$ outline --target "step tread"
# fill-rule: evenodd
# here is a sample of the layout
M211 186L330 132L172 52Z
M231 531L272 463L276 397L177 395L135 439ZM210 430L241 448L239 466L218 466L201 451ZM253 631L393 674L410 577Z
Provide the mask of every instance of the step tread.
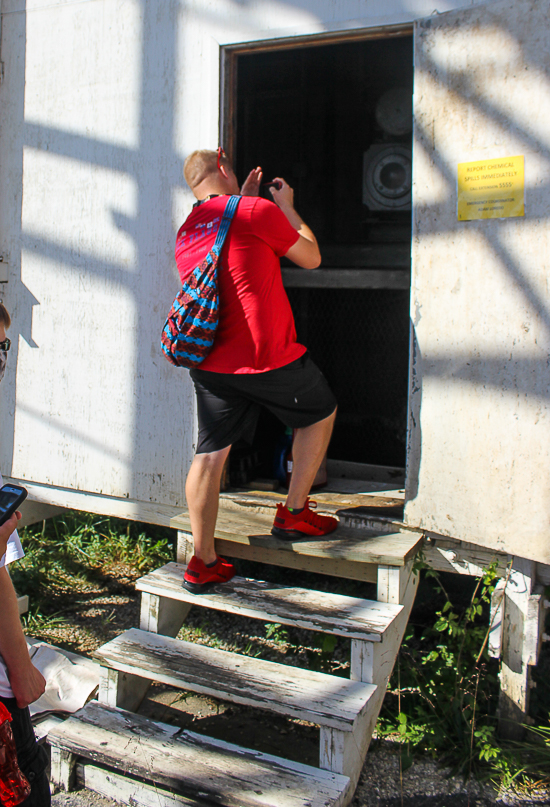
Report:
M235 543L274 549L297 554L362 563L402 566L413 556L423 538L420 534L408 532L387 533L371 531L366 529L341 526L332 534L316 539L303 539L295 541L281 541L270 534L273 523L273 514L261 512L245 513L225 507L221 501L214 537ZM188 512L185 511L170 520L170 527L190 533L191 527Z
M244 748L173 727L118 709L91 702L48 734L50 744L84 758L157 783L189 798L209 800L228 807L337 807L345 804L350 781L347 777Z
M402 522L402 513L404 505L404 500L402 496L379 495L367 493L343 493L326 490L314 493L314 498L317 502L318 508L325 512L336 513L343 511L355 512L357 510L373 512L381 516L391 516L396 522ZM227 491L220 493L220 501L223 507L234 510L254 512L254 510L267 513L273 511L281 500L282 496L280 492L249 490ZM397 513L400 518L394 518Z
M350 638L376 642L382 640L385 633L402 609L402 605L392 605L375 601L280 585L236 576L230 581L198 596L190 593L181 585L186 566L182 564L169 563L139 579L136 583L136 590L204 607L210 607L227 612L316 631L321 631Z
M202 645L187 642L131 628L97 650L94 655L102 665L169 685L242 704L265 709L321 725L351 732L359 716L364 714L376 689L374 685L259 659Z

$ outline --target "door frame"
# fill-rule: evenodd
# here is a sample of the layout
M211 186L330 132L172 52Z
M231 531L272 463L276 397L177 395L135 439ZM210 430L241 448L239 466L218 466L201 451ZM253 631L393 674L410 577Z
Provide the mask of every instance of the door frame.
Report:
M387 26L377 26L320 34L274 39L260 40L237 44L220 46L219 130L219 144L222 145L230 161L234 164L236 157L237 127L238 57L246 54L318 47L379 39L394 39L404 37L414 37L416 23L409 22ZM366 468L371 469L370 479L374 468L381 474L385 471L390 475L398 469L391 467L360 464ZM410 393L410 383L407 394L407 409ZM355 463L343 463L349 466L359 464ZM410 342L409 344L409 365L410 363Z
M414 23L389 25L343 31L275 39L260 40L237 44L220 46L220 81L219 104L219 142L223 147L230 161L234 162L236 155L237 104L237 68L239 56L250 53L316 47L334 44L343 44L374 39L391 39L404 36L414 36Z

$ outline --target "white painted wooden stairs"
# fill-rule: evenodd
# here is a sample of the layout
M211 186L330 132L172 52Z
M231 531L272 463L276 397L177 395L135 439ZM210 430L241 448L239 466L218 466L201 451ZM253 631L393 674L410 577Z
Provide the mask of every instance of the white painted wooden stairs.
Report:
M137 589L142 592L140 629L129 629L95 653L101 664L100 702L92 702L50 733L53 782L69 791L76 781L124 803L154 807L212 804L239 807L345 807L352 798L406 626L418 583L411 567L422 536L409 532L392 533L346 527L319 541L280 542L270 535L273 513L269 503L252 511L221 507L216 534L218 552L292 567L324 570L332 566L335 576L353 567L353 578L377 580L377 601L373 601L239 578L196 597L181 587L185 564L170 563L138 580ZM135 714L151 681L309 721L320 726L319 768L254 751L154 721ZM351 642L350 679L257 659L175 639L192 605L350 638ZM177 518L184 545L190 531L186 513Z

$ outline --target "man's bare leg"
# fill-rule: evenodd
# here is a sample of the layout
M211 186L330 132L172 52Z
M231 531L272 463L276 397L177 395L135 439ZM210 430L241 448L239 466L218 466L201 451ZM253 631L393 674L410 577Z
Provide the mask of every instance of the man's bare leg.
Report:
M194 555L206 564L215 562L217 557L214 546L214 533L218 511L220 484L223 468L231 447L231 446L212 453L196 454L194 458L186 480L186 495L189 512L194 543Z
M292 508L303 508L318 470L329 444L336 415L336 409L330 416L308 427L297 429L292 449L293 463L293 468L290 486L286 506Z

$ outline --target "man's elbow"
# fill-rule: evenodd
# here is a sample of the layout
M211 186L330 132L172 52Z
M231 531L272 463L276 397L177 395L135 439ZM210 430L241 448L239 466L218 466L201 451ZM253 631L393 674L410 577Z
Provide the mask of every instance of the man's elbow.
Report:
M321 255L319 250L316 245L312 245L313 248L307 250L301 257L301 259L298 265L305 269L315 269L319 267L321 263Z
M315 269L319 267L321 263L321 255L318 249L315 255L311 255L311 260L308 261L308 265L303 268L310 269Z
M286 253L285 257L289 258L294 263L301 268L308 269L313 269L318 268L321 263L321 255L318 245L300 236L299 241Z

